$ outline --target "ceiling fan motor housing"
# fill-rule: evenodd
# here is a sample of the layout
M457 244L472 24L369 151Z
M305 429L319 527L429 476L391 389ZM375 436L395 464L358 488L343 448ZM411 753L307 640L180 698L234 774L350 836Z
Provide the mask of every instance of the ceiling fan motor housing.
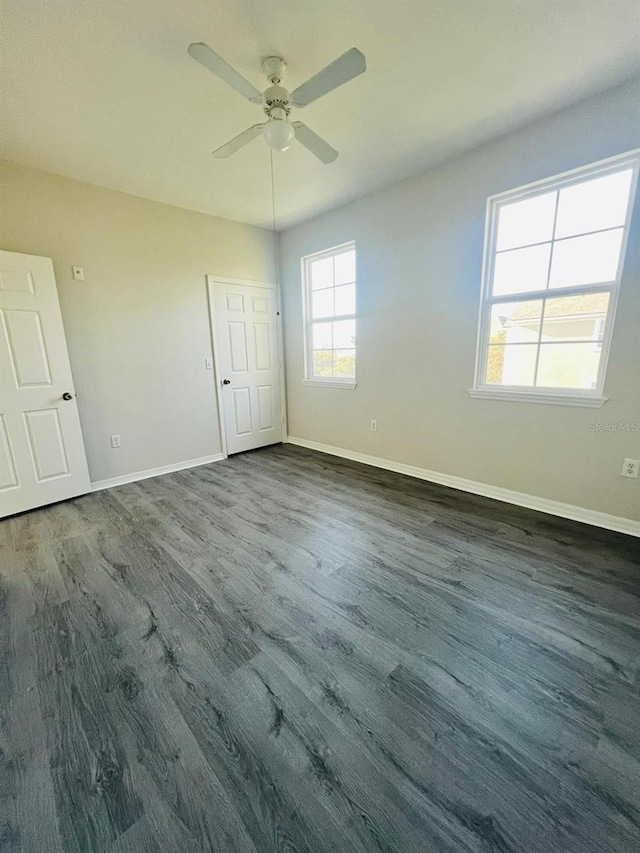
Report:
M263 94L264 110L267 115L271 116L274 109L280 109L284 110L287 117L290 113L291 109L288 90L277 84L275 84L266 89Z
M264 110L266 115L271 118L284 118L288 117L291 111L290 96L290 92L280 85L286 68L286 63L281 57L273 56L265 58L262 62L262 67L264 72L271 83L270 87L266 89L263 95ZM279 113L275 113L276 109Z

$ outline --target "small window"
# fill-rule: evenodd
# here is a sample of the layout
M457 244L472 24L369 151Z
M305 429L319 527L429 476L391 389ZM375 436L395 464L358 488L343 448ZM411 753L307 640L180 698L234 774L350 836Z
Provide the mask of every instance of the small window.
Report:
M602 405L606 365L635 192L640 152L632 152L537 184L491 197L488 201L483 283L475 383L471 396L522 399L596 406Z
M304 257L302 262L303 276L305 323L306 379L309 383L355 388L356 364L356 257L355 244L350 243L319 253Z

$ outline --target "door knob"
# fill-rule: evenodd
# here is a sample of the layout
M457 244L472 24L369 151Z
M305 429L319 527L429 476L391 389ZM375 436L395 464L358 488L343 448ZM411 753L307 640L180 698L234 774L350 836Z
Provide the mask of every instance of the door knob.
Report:
M73 395L72 394L68 392L64 392L62 395L62 399L66 401L72 400L73 399Z
M227 385L231 384L231 381L228 379L223 379L222 382L223 385Z

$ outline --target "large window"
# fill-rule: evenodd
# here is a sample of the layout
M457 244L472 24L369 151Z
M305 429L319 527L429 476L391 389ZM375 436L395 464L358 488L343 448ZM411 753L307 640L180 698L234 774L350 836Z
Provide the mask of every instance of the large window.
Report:
M356 253L354 244L350 243L306 257L302 260L305 320L306 381L312 383L351 388L355 387L356 355Z
M482 298L475 383L472 396L524 399L579 405L602 406L605 371L636 186L640 151L636 151L530 186L491 197L488 202Z

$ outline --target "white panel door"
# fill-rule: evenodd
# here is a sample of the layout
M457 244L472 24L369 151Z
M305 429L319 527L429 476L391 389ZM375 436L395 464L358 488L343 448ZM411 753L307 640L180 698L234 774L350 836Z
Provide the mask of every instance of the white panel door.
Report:
M9 515L88 492L90 484L52 262L47 258L0 251L0 518Z
M232 284L211 280L217 347L217 377L221 385L222 416L224 421L228 453L232 454L279 442L283 440L283 422L281 380L278 339L276 291L270 288L250 285Z

